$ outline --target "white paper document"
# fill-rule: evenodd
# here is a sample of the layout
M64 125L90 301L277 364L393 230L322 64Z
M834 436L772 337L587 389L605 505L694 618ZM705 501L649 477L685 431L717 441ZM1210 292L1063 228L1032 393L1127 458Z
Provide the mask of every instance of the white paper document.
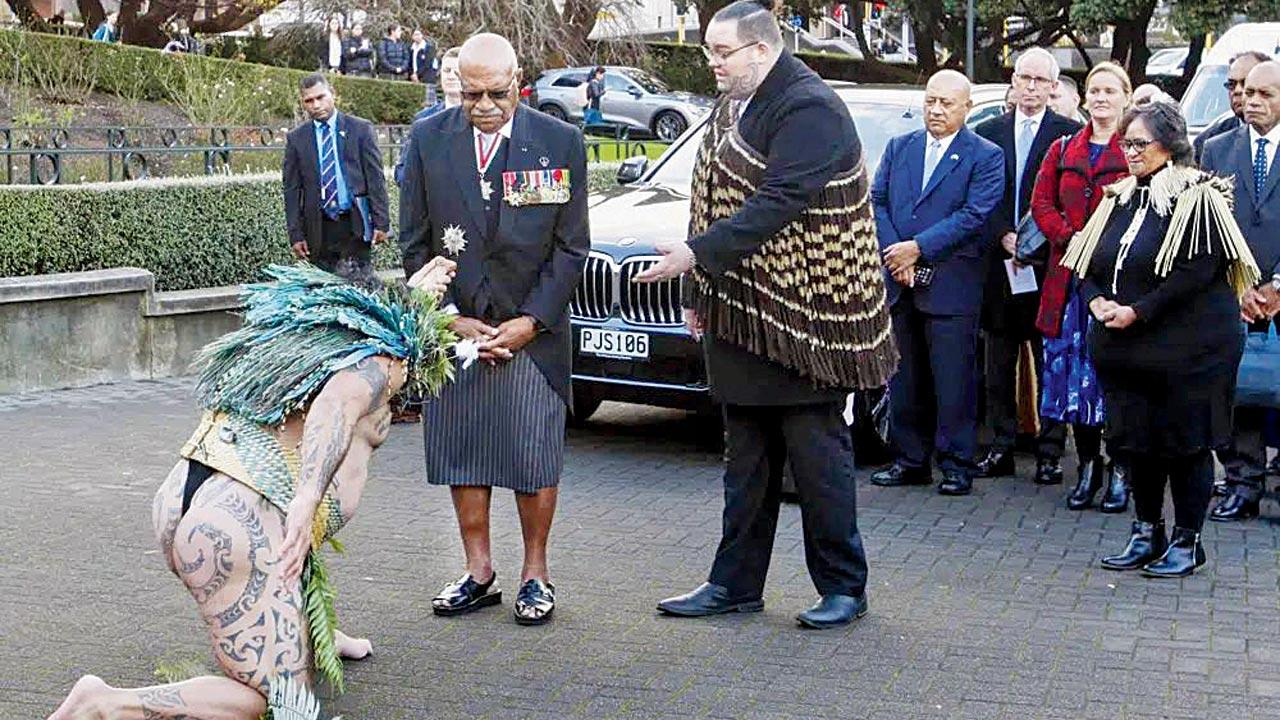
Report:
M1031 266L1016 267L1012 259L1005 259L1004 264L1012 295L1035 292L1038 288L1034 270Z

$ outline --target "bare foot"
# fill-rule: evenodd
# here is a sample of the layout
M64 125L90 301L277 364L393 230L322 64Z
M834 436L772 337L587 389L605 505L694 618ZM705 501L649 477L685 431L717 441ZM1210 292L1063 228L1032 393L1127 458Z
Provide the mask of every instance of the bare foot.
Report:
M113 689L97 676L86 675L76 682L66 699L53 714L47 720L97 720L105 717L105 712L102 707L102 702L107 694Z
M360 638L353 638L346 635L340 631L335 630L335 643L337 647L339 656L342 658L353 660L361 660L372 654L372 645L368 639Z

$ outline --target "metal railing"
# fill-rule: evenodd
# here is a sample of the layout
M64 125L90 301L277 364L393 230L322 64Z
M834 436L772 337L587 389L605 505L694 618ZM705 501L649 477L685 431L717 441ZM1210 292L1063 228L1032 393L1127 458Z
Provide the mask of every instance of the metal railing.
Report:
M256 126L75 126L35 128L0 126L0 184L53 185L92 181L114 181L278 170L289 128ZM600 163L611 146L613 160L647 153L646 142L630 140L624 135L612 139L593 137L587 140L588 161ZM407 125L381 125L375 127L384 165L389 167L397 163L411 127ZM261 157L269 162L259 165L254 164Z

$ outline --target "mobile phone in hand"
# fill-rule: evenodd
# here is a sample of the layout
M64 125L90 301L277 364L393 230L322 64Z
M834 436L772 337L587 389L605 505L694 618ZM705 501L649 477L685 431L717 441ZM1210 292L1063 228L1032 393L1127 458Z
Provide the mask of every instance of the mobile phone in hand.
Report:
M934 269L930 266L917 264L914 273L914 287L927 287L931 282L934 275Z

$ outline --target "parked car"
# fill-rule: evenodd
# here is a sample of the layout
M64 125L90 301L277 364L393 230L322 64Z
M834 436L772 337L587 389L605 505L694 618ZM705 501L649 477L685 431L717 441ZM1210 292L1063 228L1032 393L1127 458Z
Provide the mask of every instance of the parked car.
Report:
M1146 69L1146 75L1182 76L1184 69L1185 63L1189 55L1189 47L1179 47L1175 48L1166 48L1158 50L1151 55L1148 61Z
M601 100L601 111L606 124L625 129L630 133L644 133L666 142L673 141L707 115L714 103L712 99L686 92L673 91L659 78L643 70L628 67L606 66L605 93ZM535 80L531 88L530 104L545 113L562 120L581 124L583 115L578 87L585 82L594 67L576 67L546 71Z
M628 159L619 171L619 182L628 183L626 192L594 204L590 211L592 244L582 281L572 300L574 419L584 421L606 400L702 411L712 408L701 350L683 325L679 280L646 285L634 284L631 278L657 261L654 242L686 237L689 220L689 197L694 161L703 136L705 121L684 132L650 168L645 157ZM923 89L916 87L859 85L834 81L830 84L847 104L856 125L869 172L873 173L890 138L923 127ZM976 85L968 124L972 125L1002 113L1006 85Z
M1229 28L1205 53L1180 103L1192 139L1221 116L1230 112L1229 96L1224 84L1231 58L1244 51L1255 50L1280 57L1280 23L1244 23Z

